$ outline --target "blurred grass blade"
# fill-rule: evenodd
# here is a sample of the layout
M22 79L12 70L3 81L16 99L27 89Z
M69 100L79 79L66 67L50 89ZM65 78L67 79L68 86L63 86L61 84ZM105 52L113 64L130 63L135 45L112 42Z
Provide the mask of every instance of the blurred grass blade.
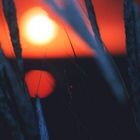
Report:
M5 94L6 89L4 88L6 88L3 83L5 81L4 70L4 66L1 62L0 65L0 115L6 123L11 132L12 138L15 140L25 140L23 134L19 125L19 124L14 116L14 114L13 116L10 108L7 102L8 102L8 99L6 97L6 92Z
M12 68L6 59L1 48L0 49L0 64L2 64L4 65L5 73L5 79L9 80L8 81L8 85L11 89L10 97L11 95L13 98L14 103L15 101L17 111L19 115L20 123L21 127L22 127L27 138L27 140L35 139L38 138L39 134L38 133L38 128L37 121L35 115L35 113L32 106L29 95L25 91L17 79L16 75Z
M105 51L102 43L100 38L99 31L96 21L96 18L94 17L93 22L95 22L92 24L96 24L94 28L95 32L94 33L89 30L86 25L82 16L82 12L81 8L76 0L63 0L63 6L61 7L57 4L57 0L46 0L47 4L49 4L52 8L55 11L65 20L71 25L84 41L86 41L91 48L96 51L96 57L97 63L104 76L106 80L109 84L113 91L113 93L119 103L124 104L128 101L128 97L126 93L127 92L122 82L120 75L119 76L114 66L114 65L108 56L107 52ZM92 13L93 14L92 16L95 16L96 15Z
M127 91L125 85L117 68L113 60L107 51L103 42L101 38L100 32L99 29L96 18L96 16L93 4L92 5L92 0L85 0L86 7L87 9L88 15L91 25L92 29L95 34L95 38L104 53L102 57L106 58L106 64L105 63L104 66L106 65L106 71L105 70L105 66L103 69L102 67L102 72L103 72L106 79L113 90L113 91L115 94L115 95L120 101L123 99L119 99L120 98L116 96L118 96L123 97L127 99L126 101L128 100L129 96L128 98ZM121 94L119 93L121 90ZM112 75L110 73L111 71Z
M20 128L19 123L15 120L17 119L13 117L15 116L13 116L9 106L8 106L7 102L5 98L5 94L1 89L0 87L0 114L3 119L6 123L8 127L10 130L12 137L12 139L17 140L25 140L22 132Z
M49 140L48 130L46 124L45 119L43 114L42 109L41 103L39 98L36 98L36 111L38 119L39 128L40 134L40 140Z
M137 127L139 130L140 132L140 12L139 7L135 4L133 0L125 0L124 5L124 14L125 26L126 38L126 42L128 61L128 71L130 79L131 87L131 95L133 99L134 109L136 123Z

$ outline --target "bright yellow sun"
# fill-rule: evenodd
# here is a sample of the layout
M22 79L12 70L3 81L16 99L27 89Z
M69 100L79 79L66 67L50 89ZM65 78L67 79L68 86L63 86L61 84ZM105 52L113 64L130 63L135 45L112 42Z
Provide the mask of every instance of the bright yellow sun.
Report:
M22 25L24 32L23 34L25 39L29 42L36 45L44 45L50 43L55 37L57 33L57 27L56 23L49 18L47 14L43 9L39 8L34 8L32 9L26 13L26 16L24 16L23 21L23 27Z

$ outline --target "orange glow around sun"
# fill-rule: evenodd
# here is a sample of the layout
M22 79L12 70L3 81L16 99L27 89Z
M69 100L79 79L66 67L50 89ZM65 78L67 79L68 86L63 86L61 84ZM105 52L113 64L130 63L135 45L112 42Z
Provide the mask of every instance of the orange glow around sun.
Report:
M55 37L57 33L57 28L58 28L56 24L49 18L45 10L42 9L38 7L31 9L24 14L21 21L22 26L21 30L21 34L23 34L24 38L31 43L37 45L42 45L50 43Z

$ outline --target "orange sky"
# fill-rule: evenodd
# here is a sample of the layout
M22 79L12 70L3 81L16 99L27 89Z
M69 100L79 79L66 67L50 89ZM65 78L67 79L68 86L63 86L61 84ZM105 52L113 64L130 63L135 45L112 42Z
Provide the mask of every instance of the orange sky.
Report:
M73 53L69 42L63 27L58 25L58 31L56 36L52 42L48 44L40 46L34 45L33 45L26 40L23 36L22 29L23 28L22 24L23 18L25 13L32 8L37 7L41 7L47 11L49 15L53 17L56 22L59 20L59 17L55 14L51 12L51 14L42 2L38 0L15 0L17 11L18 21L20 32L20 36L23 52L23 57L26 58L36 58L51 57L49 58L56 57L69 57L73 56ZM101 34L103 40L105 44L109 51L113 54L124 54L125 52L125 36L124 32L123 13L123 0L94 0L94 5ZM88 45L76 34L72 28L71 28L66 24L65 23L65 28L66 28L73 44L75 51L78 56L91 56L93 53ZM7 56L13 56L13 54L10 40L8 30L2 11L2 6L0 2L0 5L0 37L0 41L2 45L2 47Z

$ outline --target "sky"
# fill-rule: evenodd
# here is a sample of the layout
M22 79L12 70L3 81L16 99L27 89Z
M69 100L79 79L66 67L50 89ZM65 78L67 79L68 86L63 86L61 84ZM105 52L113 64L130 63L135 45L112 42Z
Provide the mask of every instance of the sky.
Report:
M65 22L61 22L62 20L60 16L56 13L53 12L43 1L44 0L25 0L23 1L19 0L15 0L15 1L17 12L18 23L19 27L21 44L23 52L23 57L26 58L42 58L46 57L51 58L58 58L73 57L74 55L67 35L65 31L66 30L69 36L77 56L82 57L88 57L93 55L94 53L90 48L76 33L73 28L69 26L69 24ZM124 55L125 53L125 35L123 17L123 0L93 0L93 2L97 18L97 20L99 27L102 39L105 45L109 51L112 55ZM42 45L34 44L28 40L24 32L25 28L25 24L29 19L28 15L33 8L36 8L39 7L46 11L48 16L56 25L56 29L54 38L48 43ZM0 41L3 49L5 53L8 57L13 57L14 55L12 48L10 39L8 29L2 10L2 5L0 2L0 22L0 30L1 32L0 37ZM81 3L84 8L83 1L84 0L81 0ZM138 3L140 3L140 0L137 0ZM31 14L35 14L35 12L33 13ZM2 0L0 0L1 3Z

